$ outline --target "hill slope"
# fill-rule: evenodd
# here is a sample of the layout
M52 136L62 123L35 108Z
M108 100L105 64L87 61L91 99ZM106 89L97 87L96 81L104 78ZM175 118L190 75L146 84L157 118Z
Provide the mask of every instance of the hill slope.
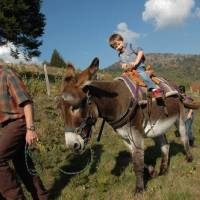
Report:
M199 80L200 74L200 55L192 55L172 54L158 54L152 53L150 54L146 54L146 64L151 64L153 67L155 71L158 76L162 76L172 81L174 81L178 83L182 83L187 84L192 81L197 80ZM104 69L105 71L115 73L120 73L121 71L118 61L112 65Z

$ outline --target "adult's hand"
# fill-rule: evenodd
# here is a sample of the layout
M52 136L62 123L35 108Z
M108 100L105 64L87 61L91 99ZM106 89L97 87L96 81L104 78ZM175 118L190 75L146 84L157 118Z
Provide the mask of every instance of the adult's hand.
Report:
M38 141L38 137L36 131L28 130L27 129L26 136L26 142L29 146L30 145L34 143L37 141Z

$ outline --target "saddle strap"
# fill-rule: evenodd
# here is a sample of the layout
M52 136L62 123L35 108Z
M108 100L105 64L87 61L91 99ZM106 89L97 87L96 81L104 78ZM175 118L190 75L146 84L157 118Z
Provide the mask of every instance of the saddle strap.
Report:
M119 128L120 128L126 124L134 117L135 113L136 105L135 106L133 101L131 101L128 109L124 115L119 119L115 121L108 121L108 122L115 130Z

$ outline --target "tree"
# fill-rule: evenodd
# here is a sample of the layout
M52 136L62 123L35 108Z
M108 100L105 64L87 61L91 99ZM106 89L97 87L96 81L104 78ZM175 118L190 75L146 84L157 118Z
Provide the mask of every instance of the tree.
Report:
M54 49L54 50L51 57L50 65L58 67L65 68L66 67L66 63L65 62L56 49Z
M37 49L41 46L42 42L39 38L43 35L44 31L45 21L45 17L40 11L42 0L35 0L31 1L23 0L0 0L0 46L7 44L9 41L15 46L11 50L11 55L18 59L19 52L22 52L24 56L27 60L35 56L39 56L41 52Z

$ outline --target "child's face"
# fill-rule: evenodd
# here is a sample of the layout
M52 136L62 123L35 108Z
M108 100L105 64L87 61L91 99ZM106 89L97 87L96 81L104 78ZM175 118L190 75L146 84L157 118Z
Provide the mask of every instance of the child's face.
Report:
M113 48L119 52L122 52L124 47L124 45L123 41L119 40L118 41L114 41L116 42L112 45Z

